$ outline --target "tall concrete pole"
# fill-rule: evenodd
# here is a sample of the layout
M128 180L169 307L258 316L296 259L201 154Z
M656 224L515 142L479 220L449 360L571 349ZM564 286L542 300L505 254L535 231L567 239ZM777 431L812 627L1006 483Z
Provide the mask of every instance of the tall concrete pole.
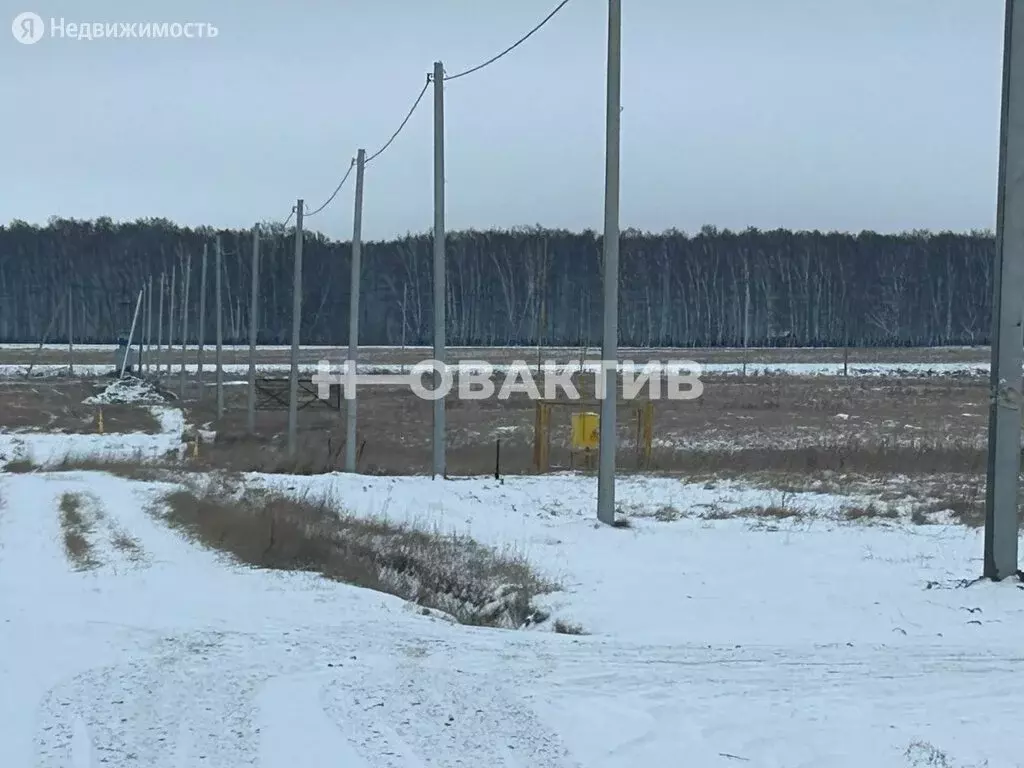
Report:
M166 274L162 272L160 276L159 285L159 293L157 323L156 374L158 377L162 374L163 338L164 296L166 288Z
M291 342L291 357L289 389L290 394L287 443L289 456L294 457L297 451L298 369L298 360L299 356L302 298L303 215L303 200L298 198L296 210L295 251L294 261L292 327Z
M179 399L184 400L185 392L187 352L188 318L189 295L191 268L191 253L188 253L186 260L182 290L181 319L181 361L179 385Z
M620 118L621 16L621 0L609 0L606 129L605 206L603 251L603 334L601 374L604 378L603 399L601 403L598 502L597 515L600 522L614 524L615 512L616 428L618 379L617 374L618 342L619 220Z
M215 249L215 267L216 271L215 280L216 299L215 303L216 319L216 350L215 354L216 376L216 396L217 418L222 419L224 408L223 381L223 322L222 299L222 273L223 269L222 256L222 245L221 236L217 235Z
M255 434L255 410L256 368L255 364L258 321L259 257L260 231L258 225L253 231L251 278L251 299L249 321L249 357L248 380L247 427L249 435Z
M350 290L349 332L348 361L351 366L357 365L361 274L361 235L365 155L365 149L359 149L357 155L356 179L353 226ZM356 472L357 444L357 401L355 392L347 393L346 447L345 468L347 472Z
M744 346L743 361L743 375L746 377L749 354L749 344L751 329L751 318L750 316L751 306L750 277L749 258L746 254L744 260L744 290L745 288L744 307L743 346Z
M175 323L175 313L177 292L176 287L176 281L177 269L172 265L170 284L169 307L168 330L168 337L167 374L170 378L172 371L172 356L173 340L176 328Z
M446 361L445 345L446 311L445 192L444 187L444 108L443 90L444 70L442 62L434 62L433 76L434 94L434 217L433 240L433 273L434 359L443 365ZM433 477L446 477L446 449L445 398L438 397L433 404ZM440 372L434 371L434 388L441 389L443 381Z
M208 244L204 244L200 272L200 285L199 308L197 339L197 366L196 381L198 388L198 396L201 400L205 396L204 375L204 356L206 324L207 269L208 263Z
M146 291L146 307L147 315L145 331L145 343L146 347L145 360L145 370L148 375L152 370L152 333L153 311L153 283L152 276L148 276Z
M993 307L992 354L990 378L990 404L984 557L984 576L997 581L1018 573L1018 503L1020 487L1021 445L1022 364L1024 360L1024 173L1024 0L1006 0L1005 23L995 269Z
M73 332L73 312L74 308L73 299L73 286L68 288L67 313L67 325L68 341L69 363L69 376L74 376L74 355Z

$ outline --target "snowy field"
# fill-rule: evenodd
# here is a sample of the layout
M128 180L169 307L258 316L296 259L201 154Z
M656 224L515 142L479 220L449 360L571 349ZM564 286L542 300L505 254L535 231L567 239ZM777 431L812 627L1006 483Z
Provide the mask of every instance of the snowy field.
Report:
M901 362L873 363L852 363L845 367L842 363L751 363L744 366L743 362L709 363L683 367L681 362L670 366L666 360L665 365L619 362L618 372L636 375L655 372L679 372L685 375L688 369L704 374L761 376L778 375L807 376L840 376L845 374L856 377L977 376L988 375L989 365L982 363L944 363L940 362L918 363ZM506 374L512 370L514 364L489 364L485 367L478 361L447 364L453 373L469 373L489 370L497 374ZM393 374L410 373L412 364L390 364L368 363L355 366L358 374ZM577 363L542 365L540 370L553 373L564 371L595 373L600 371L599 363L587 362L581 365ZM97 377L109 374L114 366L99 364L76 364L73 371L77 377ZM32 367L31 377L67 376L68 364L40 364ZM24 377L29 371L29 365L0 364L0 378ZM288 375L290 364L257 364L258 374ZM227 363L222 366L225 375L231 377L246 377L249 369L247 364ZM300 374L311 375L320 371L318 364L299 364ZM343 358L329 360L331 370L340 375ZM194 375L198 370L198 364L185 364L185 371ZM214 371L214 362L208 361L203 368L208 372ZM537 370L536 363L529 363L524 358L522 366ZM181 366L177 364L172 366L172 373L179 373Z
M1010 768L1024 764L1024 732L1018 722L1024 699L1024 592L1018 583L971 583L981 572L982 534L953 524L916 525L905 516L849 522L847 512L873 503L872 497L766 492L736 482L705 485L641 476L619 481L616 498L631 527L610 528L594 524L595 480L571 475L446 481L417 477L247 475L247 485L329 498L349 512L457 532L522 555L563 587L543 599L552 619L527 630L472 629L422 615L398 598L306 575L246 569L183 539L148 510L166 487L97 473L0 473L0 731L4 768L251 766L274 768L477 766L547 768L621 768L674 766ZM160 435L0 435L0 456L56 461L66 454L157 455L180 446L183 424L179 412L163 407ZM81 493L96 519L97 568L76 570L64 555L59 508L63 493ZM555 619L580 625L588 635L565 635L550 631ZM793 518L750 515L749 509L785 505ZM137 543L130 555L113 544L120 535Z
M665 365L695 360L704 374L763 376L774 375L825 376L848 375L856 377L891 376L979 376L988 373L990 353L986 347L878 348L855 349L782 347L772 348L623 348L619 350L620 369L624 374L658 370L658 363ZM508 373L513 362L536 369L539 357L547 371L563 370L597 372L601 350L597 347L492 347L447 347L446 354L450 367L462 372L479 371L485 361L494 373ZM69 350L65 345L0 344L0 378L21 377L31 370L31 376L46 377L68 374ZM359 373L395 374L408 372L415 363L429 360L433 348L425 346L396 347L367 345L359 347ZM74 347L73 363L75 375L89 377L103 375L112 371L114 345L83 345ZM316 372L320 360L339 367L347 357L347 347L303 345L300 351L300 370L306 375ZM263 374L285 375L290 369L290 346L262 345L257 348L257 369ZM248 347L243 345L223 345L224 371L228 377L245 377L248 372ZM153 353L176 373L181 369L183 350L178 345ZM189 346L184 354L186 372L195 373L198 369L197 348ZM205 350L205 368L213 369L215 349L210 345ZM139 349L135 346L131 357L134 363Z

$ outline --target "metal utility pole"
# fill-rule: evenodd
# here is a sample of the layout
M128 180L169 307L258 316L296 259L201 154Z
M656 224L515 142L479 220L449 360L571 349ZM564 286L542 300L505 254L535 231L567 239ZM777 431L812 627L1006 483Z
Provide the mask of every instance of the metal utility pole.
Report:
M186 261L182 291L181 330L181 365L179 385L179 399L184 400L185 393L187 345L188 325L188 311L191 265L191 255L189 252Z
M297 451L298 361L299 356L302 296L303 215L303 200L298 198L296 208L295 248L293 287L293 306L289 392L289 407L287 443L289 456L294 457Z
M205 340L205 331L207 283L208 244L204 244L201 266L199 308L199 323L197 345L197 370L196 379L199 390L198 398L202 399L205 394L203 378L203 371Z
M361 284L361 234L364 178L365 149L358 149L357 158L351 265L348 361L351 366L357 365L359 318L359 304ZM346 445L345 468L347 472L356 472L357 408L356 392L346 393L347 401Z
M984 556L984 576L997 581L1018 573L1018 503L1020 487L1021 445L1022 364L1024 360L1024 215L1024 0L1006 0L996 244L990 384L990 404Z
M68 291L67 308L67 325L68 341L69 363L69 375L74 376L74 362L73 327L73 287L69 287Z
M215 278L216 300L215 304L216 312L216 351L215 355L216 373L216 396L217 418L222 419L224 408L223 385L223 323L222 300L222 247L221 236L217 235L215 249L215 264L216 274Z
M175 328L176 287L176 279L177 269L172 266L170 286L169 307L168 340L167 355L167 375L170 376L172 372L172 358L173 340Z
M162 372L163 340L163 317L165 284L165 274L162 272L160 276L159 285L159 294L157 324L157 341L156 364L156 374L159 378Z
M615 518L616 427L618 379L617 374L618 344L619 212L621 49L621 0L609 0L606 131L605 206L603 252L603 334L601 374L604 378L603 399L601 403L599 445L598 520L613 525Z
M258 310L259 260L260 231L257 225L253 231L251 278L251 300L249 322L249 359L248 382L247 423L248 434L255 434L255 429L256 349L258 322L257 314Z
M442 62L434 62L433 74L434 96L434 216L433 239L433 272L434 360L445 365L446 295L445 208L444 172L444 107L443 90L444 70ZM437 397L433 403L433 476L446 477L446 451L445 398ZM434 387L439 391L443 383L441 373L434 371Z

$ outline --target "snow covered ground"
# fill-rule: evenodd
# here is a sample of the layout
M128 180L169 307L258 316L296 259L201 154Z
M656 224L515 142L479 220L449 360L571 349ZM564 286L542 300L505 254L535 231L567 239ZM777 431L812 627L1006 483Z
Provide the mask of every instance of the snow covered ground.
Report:
M187 542L147 512L161 487L90 473L0 475L0 733L4 768L251 766L274 768L473 766L632 768L636 766L892 767L933 766L1007 768L1024 764L1024 732L1018 725L1024 698L1024 592L1017 583L967 583L981 571L981 533L949 525L913 525L906 521L846 523L842 511L869 498L763 492L733 482L708 487L666 478L623 479L616 490L630 529L594 525L595 481L575 476L437 481L426 478L248 476L248 484L330 497L353 512L469 534L486 543L515 549L565 586L547 599L554 618L580 623L591 635L559 635L547 624L526 632L460 627L418 614L396 598L304 575L248 570ZM63 553L58 505L64 492L84 494L96 524L93 535L98 567L75 571ZM732 511L784 503L803 514L792 520L727 518ZM137 542L131 553L114 545L119 534ZM110 451L130 436L107 436Z
M884 363L850 363L847 370L848 376L859 377L901 376L986 376L990 366L985 363L957 362L930 362L926 363L888 362ZM745 372L749 376L788 375L801 376L842 376L844 371L843 363L750 363L745 368L741 362L703 364L691 370L710 375L739 375ZM357 364L357 372L361 374L397 374L410 372L412 364ZM661 368L645 363L620 362L618 371L635 375L669 369L670 360L665 359ZM67 376L67 364L39 364L32 367L32 377ZM90 364L75 364L75 375L81 377L106 376L112 369L112 365ZM456 373L483 372L482 360L460 362L451 362L448 367ZM0 378L23 377L29 369L27 365L1 364ZM286 375L290 369L289 364L257 364L259 374ZM230 363L222 366L226 376L248 376L248 364ZM582 370L577 362L545 366L546 371ZM512 368L512 364L489 364L488 369L495 373L508 373ZM319 371L318 364L299 364L300 372L308 376ZM336 356L329 359L330 366L337 366L336 374L340 375L344 358ZM599 363L589 362L581 366L585 373L599 372ZM197 373L197 364L186 364L187 373ZM686 361L685 356L678 356L671 365L679 365ZM530 363L524 359L523 364L536 370L536 363ZM173 365L173 372L180 372L180 365ZM208 362L205 367L208 372L214 369Z
M79 434L53 433L23 431L12 433L0 431L0 466L12 461L27 460L40 467L56 465L69 458L98 458L118 460L133 459L147 460L162 459L170 452L180 452L186 424L181 409L166 405L161 395L144 381L131 377L113 380L104 388L83 402L90 404L130 403L144 405L160 423L160 432L156 434L134 433L112 434L89 433Z

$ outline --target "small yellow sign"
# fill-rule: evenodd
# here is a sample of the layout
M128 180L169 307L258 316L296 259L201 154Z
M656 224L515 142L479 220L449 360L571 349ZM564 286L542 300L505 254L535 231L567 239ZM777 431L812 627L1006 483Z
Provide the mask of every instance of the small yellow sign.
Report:
M600 418L598 413L588 412L572 413L572 445L574 450L596 450L599 445L599 428Z

